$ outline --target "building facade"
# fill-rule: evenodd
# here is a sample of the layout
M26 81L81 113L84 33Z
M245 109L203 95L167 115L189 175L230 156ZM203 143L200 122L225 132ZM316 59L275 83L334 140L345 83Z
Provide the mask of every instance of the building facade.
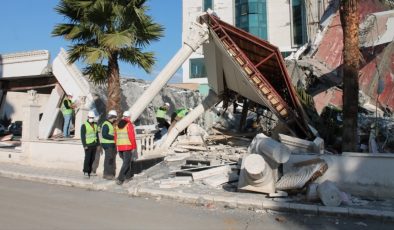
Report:
M224 21L253 34L256 36L268 41L278 47L284 56L286 56L295 51L310 40L309 35L315 34L319 22L320 14L321 8L326 8L328 0L285 0L281 1L275 0L183 0L183 41L187 35L189 25L193 21L206 10L211 9ZM207 83L206 73L202 49L198 49L182 66L184 83ZM313 29L310 25L314 25Z

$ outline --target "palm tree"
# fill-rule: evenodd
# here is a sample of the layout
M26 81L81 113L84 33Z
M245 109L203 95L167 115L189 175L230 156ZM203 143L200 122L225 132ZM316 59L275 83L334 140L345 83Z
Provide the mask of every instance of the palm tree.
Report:
M55 25L51 35L56 36L61 36L72 43L68 51L69 58L68 62L73 63L79 60L83 61L86 65L82 72L95 84L107 84L107 110L114 109L119 113L122 111L120 105L121 99L119 65L119 61L123 61L132 65L136 65L149 73L155 62L154 52L145 52L142 50L153 41L157 40L162 36L163 30L162 26L154 22L152 18L147 13L148 8L145 4L147 0L60 0L60 3L56 6L55 10L67 20L67 23L62 23Z
M357 0L341 0L340 17L342 25L344 42L343 59L343 126L342 147L342 151L357 151L357 140L358 138L357 131L358 121L357 123L358 103L358 93L359 89L358 80L358 75L360 55L359 48L359 15L357 9Z

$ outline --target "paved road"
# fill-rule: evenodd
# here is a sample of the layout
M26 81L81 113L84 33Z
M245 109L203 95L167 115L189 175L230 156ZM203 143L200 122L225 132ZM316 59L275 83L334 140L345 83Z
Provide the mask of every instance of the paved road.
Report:
M17 180L12 180L0 177L0 229L38 229L42 230L49 229L320 229L394 229L392 223L382 223L375 221L352 219L344 219L332 217L320 217L300 215L290 215L283 213L272 213L236 210L211 207L197 207L192 205L180 204L174 201L157 200L138 198L132 198L125 195L107 192L99 192L67 187L49 185Z

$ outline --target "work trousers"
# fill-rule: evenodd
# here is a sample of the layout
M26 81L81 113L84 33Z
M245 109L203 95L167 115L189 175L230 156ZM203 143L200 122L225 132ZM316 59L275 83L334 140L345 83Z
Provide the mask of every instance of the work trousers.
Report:
M121 169L118 176L118 180L123 182L124 181L133 177L134 174L132 169L134 162L137 158L137 151L135 150L131 150L127 151L119 151L119 155L123 162Z
M70 130L72 119L72 114L67 114L69 115L63 115L64 117L63 132L63 136L66 137L70 137Z
M116 148L114 147L110 147L105 149L104 148L105 153L104 164L104 176L115 176L116 174Z
M102 154L103 150L101 146L97 146L95 157L94 161L92 165L92 172L95 173L97 172L97 168L99 167L100 157Z
M168 131L168 129L170 126L170 125L165 118L157 117L156 120L157 118L158 126L159 128L163 128L164 126Z
M95 158L97 146L88 146L85 150L85 155L83 168L83 172L88 174L89 175L91 174L92 170L92 166Z

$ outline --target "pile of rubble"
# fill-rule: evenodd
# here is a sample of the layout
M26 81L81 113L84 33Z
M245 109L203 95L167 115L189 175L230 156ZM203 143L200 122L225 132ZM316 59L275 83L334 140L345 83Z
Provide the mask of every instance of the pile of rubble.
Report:
M204 193L227 192L251 192L264 194L268 197L291 197L295 194L305 194L305 201L315 201L317 197L324 205L337 206L342 202L344 196L332 182L327 181L319 185L313 182L326 172L328 164L320 158L302 162L292 165L292 170L283 174L283 164L287 163L292 153L303 152L314 152L318 154L324 153L324 143L321 138L317 138L313 141L308 141L280 134L281 143L260 133L252 140L248 138L222 134L216 130L216 135L208 135L199 125L193 124L189 127L186 135L179 136L169 150L163 161L137 175L130 183L130 187L137 187L142 184L154 188L184 191L188 190L197 191L204 191Z

